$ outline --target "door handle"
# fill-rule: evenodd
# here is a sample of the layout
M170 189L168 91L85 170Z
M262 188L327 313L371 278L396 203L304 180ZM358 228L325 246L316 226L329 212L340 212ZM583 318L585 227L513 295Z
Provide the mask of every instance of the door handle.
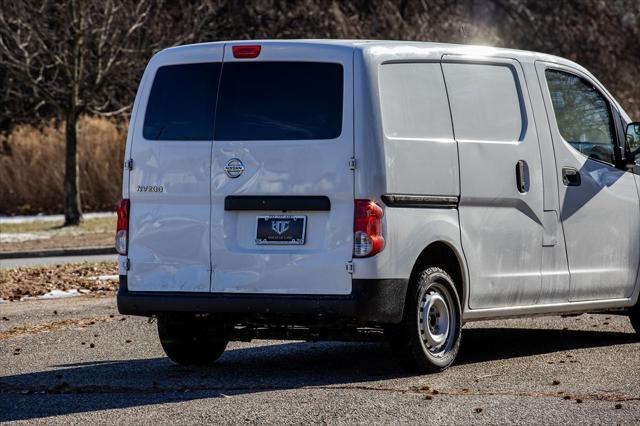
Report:
M523 160L519 160L516 164L516 183L518 191L523 194L529 191L529 170L527 162Z
M581 186L581 177L579 172L576 168L570 167L562 167L562 179L565 186Z

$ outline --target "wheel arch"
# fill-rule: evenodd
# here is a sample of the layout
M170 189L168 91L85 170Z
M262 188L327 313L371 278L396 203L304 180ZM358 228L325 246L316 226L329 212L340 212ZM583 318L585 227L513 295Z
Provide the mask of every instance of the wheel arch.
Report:
M428 267L435 266L445 269L451 276L454 282L458 295L463 314L464 313L468 294L467 278L465 266L462 255L454 246L445 241L434 241L424 248L415 261L411 272L410 279L414 280L417 275L423 270Z

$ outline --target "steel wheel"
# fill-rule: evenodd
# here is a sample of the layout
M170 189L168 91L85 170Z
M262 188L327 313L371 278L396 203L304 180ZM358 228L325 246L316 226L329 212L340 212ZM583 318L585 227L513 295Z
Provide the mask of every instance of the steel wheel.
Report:
M424 349L435 356L440 356L448 351L453 344L454 333L450 332L456 328L456 322L455 315L451 314L453 302L448 291L441 284L435 283L423 293L420 302L420 306L418 312L418 324Z
M403 319L401 323L387 329L388 334L394 350L407 367L418 372L439 372L449 367L454 361L459 350L461 335L461 307L455 285L451 277L444 269L437 267L430 267L417 274L410 283L406 300Z

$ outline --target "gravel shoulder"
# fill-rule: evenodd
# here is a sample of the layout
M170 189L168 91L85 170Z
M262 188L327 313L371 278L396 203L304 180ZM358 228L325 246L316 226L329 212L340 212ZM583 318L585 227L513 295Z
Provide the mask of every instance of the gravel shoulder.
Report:
M462 351L459 362L441 375L413 376L398 366L385 343L363 343L258 341L231 344L216 365L198 368L178 367L165 358L158 342L155 325L144 318L119 316L113 297L38 300L0 305L5 321L0 321L0 420L43 424L86 423L326 423L400 423L589 424L600 423L639 424L640 412L640 343L625 316L587 315L570 318L550 317L467 324L464 330Z

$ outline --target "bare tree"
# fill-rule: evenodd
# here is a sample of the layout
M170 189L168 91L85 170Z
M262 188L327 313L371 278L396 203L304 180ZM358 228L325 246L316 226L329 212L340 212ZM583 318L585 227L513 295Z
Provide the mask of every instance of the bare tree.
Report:
M0 60L12 79L29 88L34 97L54 110L57 118L65 121L66 153L64 188L65 198L64 203L65 225L77 225L82 217L79 186L77 143L77 118L84 113L112 115L124 112L131 106L129 102L123 105L115 100L120 90L130 90L131 83L130 78L122 78L128 73L128 67L139 69L139 65L131 62L140 59L133 54L147 48L141 28L149 17L150 7L146 0L126 2L107 0L70 0L64 1L0 0Z

